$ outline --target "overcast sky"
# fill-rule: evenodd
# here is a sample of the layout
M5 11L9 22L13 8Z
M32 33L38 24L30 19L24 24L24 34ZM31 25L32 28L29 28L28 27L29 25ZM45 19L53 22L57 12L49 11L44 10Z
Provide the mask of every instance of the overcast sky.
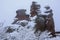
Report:
M55 29L58 31L59 30L60 32L60 0L4 0L0 0L0 22L3 22L5 26L11 24L14 19L14 18L16 15L16 13L15 13L17 9L27 9L27 15L29 12L31 3L33 2L31 1L34 1L39 2L37 3L41 5L41 10L44 11L44 7L45 5L49 5L53 10L54 16L55 25Z

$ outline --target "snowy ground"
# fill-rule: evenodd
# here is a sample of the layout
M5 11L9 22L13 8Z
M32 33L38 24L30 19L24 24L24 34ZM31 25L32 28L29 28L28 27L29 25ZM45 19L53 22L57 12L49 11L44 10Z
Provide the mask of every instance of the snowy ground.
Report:
M56 36L58 37L50 38L48 38L48 34L47 31L41 33L41 34L38 38L38 34L37 37L34 33L34 29L32 28L35 27L31 25L33 24L34 25L36 24L32 21L28 22L29 21L19 21L18 24L14 24L9 26L4 27L0 27L0 40L59 40L60 38L60 37ZM11 29L16 29L14 31L10 32L6 32L10 26ZM28 23L26 24L28 25L23 26L19 24L22 22Z

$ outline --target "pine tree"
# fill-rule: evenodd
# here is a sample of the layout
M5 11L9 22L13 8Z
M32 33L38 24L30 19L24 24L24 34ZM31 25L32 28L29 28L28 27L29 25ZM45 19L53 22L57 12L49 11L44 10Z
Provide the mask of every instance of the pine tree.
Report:
M39 14L37 13L40 12L39 8L40 10L40 5L35 2L32 2L31 9L30 8L31 13L30 11L31 17L32 17Z
M54 22L52 9L48 6L46 6L45 9L47 10L44 12L48 14L46 18L46 24L47 30L51 32L52 36L55 36L55 27Z
M14 24L18 21L24 20L28 20L29 22L29 15L26 14L26 9L20 9L16 11L17 16L16 14L15 19L13 23L11 24Z

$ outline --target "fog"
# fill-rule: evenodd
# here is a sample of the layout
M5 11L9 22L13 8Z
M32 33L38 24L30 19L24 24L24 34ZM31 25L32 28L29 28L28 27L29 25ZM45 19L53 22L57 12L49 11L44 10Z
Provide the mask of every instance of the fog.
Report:
M32 2L33 1L39 2L37 3L41 5L41 10L44 11L44 7L45 5L49 5L51 8L52 10L53 8L54 17L55 27L56 31L60 31L60 17L59 19L60 15L60 11L59 8L60 10L59 6L60 8L59 2L60 4L60 0L4 0L0 0L0 24L1 22L4 23L5 26L9 25L13 22L14 18L16 15L16 13L15 13L17 9L26 9L28 11L25 13L29 14L30 10L30 6ZM43 12L42 11L42 13L43 13Z

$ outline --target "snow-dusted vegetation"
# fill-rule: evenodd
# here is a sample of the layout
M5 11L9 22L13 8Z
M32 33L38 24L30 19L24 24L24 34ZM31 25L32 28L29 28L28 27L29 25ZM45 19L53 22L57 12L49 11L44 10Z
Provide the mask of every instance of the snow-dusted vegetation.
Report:
M26 9L19 9L16 11L16 15L13 22L12 21L11 25L6 26L8 25L4 26L4 23L0 23L0 40L59 40L60 36L60 34L56 34L55 29L55 27L53 15L53 10L49 7L51 6L46 5L48 6L45 6L45 10L46 9L43 15L40 9L41 7L41 5L39 4L36 3L38 2L33 1L31 6L29 7L31 7L30 10L30 14L26 14Z
M49 38L48 34L50 34L46 31L43 32L39 35L41 36L37 36L40 34L38 32L35 36L34 31L36 30L32 29L35 27L31 25L34 25L36 24L32 21L26 23L28 24L24 26L20 25L19 25L21 22L20 20L19 23L19 24L15 24L8 26L4 27L0 27L0 40L59 40L60 37L58 36L53 38ZM24 21L21 21L24 23L25 23L27 22L23 22L27 20L24 20ZM32 23L33 24L31 24L31 23Z

